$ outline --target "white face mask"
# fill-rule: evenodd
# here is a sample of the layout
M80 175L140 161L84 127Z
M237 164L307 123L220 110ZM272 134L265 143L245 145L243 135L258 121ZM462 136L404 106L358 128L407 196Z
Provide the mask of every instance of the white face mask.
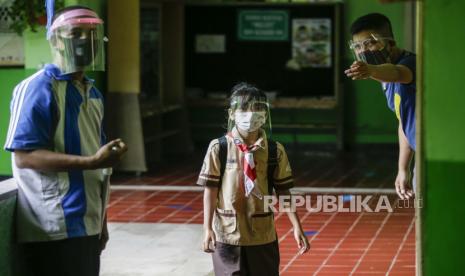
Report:
M266 120L266 113L265 111L253 112L249 112L235 111L234 116L235 123L238 128L244 131L249 132L253 132L257 130L263 125L265 124Z

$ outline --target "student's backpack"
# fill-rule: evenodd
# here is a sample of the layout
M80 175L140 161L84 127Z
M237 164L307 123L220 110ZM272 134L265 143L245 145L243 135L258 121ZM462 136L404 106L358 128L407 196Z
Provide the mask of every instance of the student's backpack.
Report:
M268 192L270 196L273 192L274 184L274 172L278 164L277 155L277 143L271 139L267 139L268 145L268 153L267 170L268 188ZM226 136L221 136L223 137L218 138L219 142L219 149L220 171L220 178L219 187L221 187L223 177L227 161L227 157L228 147L227 140Z

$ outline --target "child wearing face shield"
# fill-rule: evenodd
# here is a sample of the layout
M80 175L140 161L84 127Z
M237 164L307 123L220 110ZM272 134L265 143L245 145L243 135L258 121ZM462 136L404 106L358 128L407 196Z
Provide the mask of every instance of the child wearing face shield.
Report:
M275 191L277 195L289 195L289 189L293 187L292 173L286 153L282 145L267 138L265 128L271 126L269 108L265 94L257 88L247 83L238 83L232 90L228 115L228 134L211 142L207 151L197 184L205 187L204 194L204 230L203 251L212 254L215 275L248 275L255 276L266 275L270 276L279 275L279 250L274 221L274 214L265 203L266 197ZM308 251L310 246L302 228L296 212L288 212L287 214L293 226L293 233L301 254Z
M401 199L409 199L415 195L410 180L410 165L416 148L415 139L415 118L416 84L415 80L416 70L416 55L400 48L396 44L389 19L381 14L373 13L358 18L351 26L352 39L349 43L350 47L354 54L356 61L345 71L346 75L354 80L372 79L381 83L383 91L386 97L388 107L395 113L399 123L398 130L399 148L398 171L395 183L396 192ZM413 188L415 188L415 172L413 168Z
M48 37L52 51L53 62L18 84L14 90L11 105L11 119L4 150L12 152L12 165L14 178L18 186L16 209L17 233L20 269L17 275L78 276L99 276L100 255L108 240L108 234L105 211L108 201L110 168L118 163L128 149L120 138L107 143L103 130L104 102L102 95L94 85L92 80L85 76L85 71L103 70L103 22L93 10L82 6L70 6L59 11L53 16L53 1L47 0L47 11L49 16Z

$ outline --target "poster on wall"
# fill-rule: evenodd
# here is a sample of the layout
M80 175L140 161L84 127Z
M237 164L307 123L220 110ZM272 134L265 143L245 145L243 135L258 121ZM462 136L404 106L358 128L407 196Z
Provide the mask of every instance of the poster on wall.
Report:
M195 52L198 53L224 53L226 52L225 43L225 35L215 35L199 34L201 35L196 35L195 40Z
M332 66L331 53L331 20L326 18L313 19L305 18L297 18L292 20L292 58L288 63L288 67L295 69L314 67L326 68Z
M238 39L248 41L288 41L289 12L285 10L240 10L238 13Z
M4 2L0 7L0 67L20 66L24 66L24 44L23 37L20 36L13 31L8 28L11 23L7 16L7 11L8 13L10 3L7 0L5 4Z

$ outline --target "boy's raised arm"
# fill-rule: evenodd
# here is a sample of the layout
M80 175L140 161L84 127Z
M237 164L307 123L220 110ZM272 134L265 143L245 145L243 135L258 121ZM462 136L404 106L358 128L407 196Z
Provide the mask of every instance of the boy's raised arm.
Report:
M413 74L409 68L403 65L387 64L375 65L368 65L370 73L371 72L370 76L374 79L383 82L394 82L403 83L407 84L412 82L413 78Z
M352 64L350 68L345 71L346 75L354 80L364 79L371 78L381 82L390 82L407 83L411 83L414 77L412 72L407 66L399 64L389 64L389 63L378 65L372 65L361 61L357 61Z

